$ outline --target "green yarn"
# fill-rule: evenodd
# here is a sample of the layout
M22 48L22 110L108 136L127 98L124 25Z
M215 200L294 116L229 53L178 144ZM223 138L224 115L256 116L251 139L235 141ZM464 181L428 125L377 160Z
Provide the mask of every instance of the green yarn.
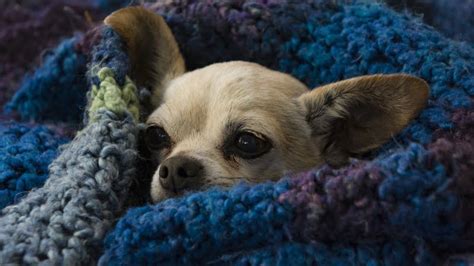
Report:
M105 108L117 114L122 114L127 111L130 112L135 120L139 120L139 101L137 95L137 89L133 82L127 77L123 87L121 89L115 80L113 71L107 67L103 67L98 71L97 75L100 81L99 86L93 85L90 96L90 103L88 113L90 121L94 121L98 110L102 108Z

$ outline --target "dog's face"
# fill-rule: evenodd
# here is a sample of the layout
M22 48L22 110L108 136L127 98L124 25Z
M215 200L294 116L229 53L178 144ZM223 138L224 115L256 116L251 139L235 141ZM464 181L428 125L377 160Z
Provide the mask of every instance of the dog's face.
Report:
M106 23L114 28L126 42L132 63L132 77L139 83L153 87L153 102L156 108L148 118L144 135L146 146L153 160L158 162L151 186L152 200L157 201L180 194L185 191L202 189L214 185L229 186L243 180L254 182L277 179L286 173L304 170L326 162L333 165L343 165L351 155L365 152L380 145L404 127L420 110L425 104L428 96L428 86L423 80L406 75L383 75L365 76L331 84L310 91L305 85L289 75L268 69L257 64L239 61L215 64L185 74L184 62L171 32L161 17L141 8L131 7L114 13L106 19Z
M153 177L152 194L155 200L173 195L183 189L195 189L213 185L231 185L240 180L254 182L281 177L285 171L306 168L324 161L319 154L314 152L314 141L302 107L297 97L308 90L304 85L288 75L270 70L256 64L244 62L230 62L216 64L187 73L170 82L160 105L150 116L147 121L146 144L161 163Z

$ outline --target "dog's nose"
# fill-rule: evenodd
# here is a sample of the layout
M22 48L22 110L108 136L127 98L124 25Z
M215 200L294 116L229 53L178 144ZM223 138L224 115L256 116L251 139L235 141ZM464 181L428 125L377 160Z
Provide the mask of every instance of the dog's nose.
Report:
M187 188L191 184L196 183L196 179L202 176L203 170L203 166L200 162L195 159L189 157L183 156L176 156L170 158L166 160L160 165L159 174L160 183L163 188L177 192L182 189Z

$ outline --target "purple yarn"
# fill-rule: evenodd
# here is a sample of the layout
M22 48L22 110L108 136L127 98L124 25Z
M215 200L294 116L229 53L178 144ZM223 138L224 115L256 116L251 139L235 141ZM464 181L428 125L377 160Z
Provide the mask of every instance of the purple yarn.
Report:
M68 38L76 32L82 32L91 28L105 16L110 11L131 1L75 0L24 1L12 1L8 0L0 2L0 109L8 101L20 84L25 74L35 68L42 60L43 54L48 54L48 50L56 46L59 41Z
M0 74L0 108L9 99L18 86L20 81L25 73L33 69L40 60L40 54L46 49L54 47L59 41L66 36L70 36L74 31L81 31L86 30L89 26L83 15L86 10L90 10L90 6L86 4L80 4L84 1L71 1L70 5L66 5L62 0L52 0L41 4L37 1L30 2L26 1L19 4L15 1L3 1L0 5Z

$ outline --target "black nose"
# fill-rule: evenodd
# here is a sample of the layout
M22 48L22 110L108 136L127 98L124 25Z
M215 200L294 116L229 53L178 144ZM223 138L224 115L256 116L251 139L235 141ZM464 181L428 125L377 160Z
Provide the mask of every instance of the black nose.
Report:
M159 172L160 182L163 188L177 192L182 189L187 188L191 185L197 183L203 172L203 166L200 162L195 159L189 157L183 156L176 156L168 159L163 162L160 166Z

